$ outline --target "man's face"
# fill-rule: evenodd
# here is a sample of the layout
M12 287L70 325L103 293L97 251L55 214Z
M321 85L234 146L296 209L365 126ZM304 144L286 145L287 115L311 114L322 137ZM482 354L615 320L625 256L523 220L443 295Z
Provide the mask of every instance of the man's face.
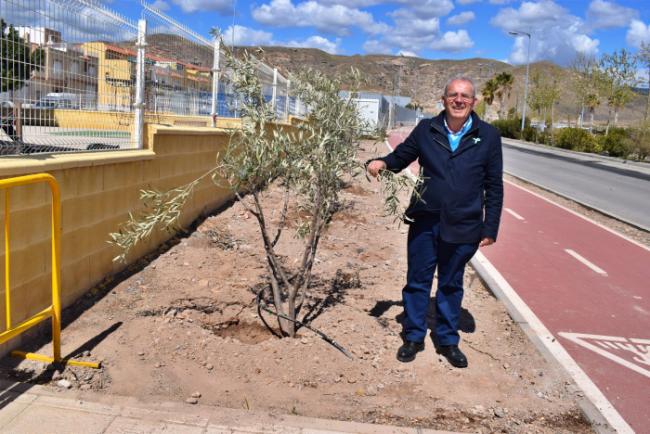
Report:
M470 82L460 80L453 80L448 87L447 94L442 98L447 117L452 120L465 121L470 114L475 104L476 100L474 96L474 90Z

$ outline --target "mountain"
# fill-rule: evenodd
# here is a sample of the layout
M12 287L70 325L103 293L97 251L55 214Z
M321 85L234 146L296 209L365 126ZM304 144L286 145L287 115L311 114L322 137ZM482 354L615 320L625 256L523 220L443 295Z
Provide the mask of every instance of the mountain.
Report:
M485 82L500 72L507 71L514 75L515 82L510 94L504 102L506 110L515 107L519 109L523 100L526 69L525 65L514 66L494 59L476 58L460 60L429 59L384 55L333 55L318 49L265 46L260 50L256 47L236 47L235 52L240 54L243 49L247 49L269 65L275 66L283 76L288 77L290 73L306 69L318 70L327 75L342 75L354 67L361 71L365 81L362 90L378 92L389 95L400 95L410 97L428 112L436 113L439 109L438 102L448 79L457 76L466 76L474 80L479 97ZM209 47L199 46L173 35L157 34L148 36L148 49L156 55L208 67L212 67L212 52ZM562 91L554 111L556 120L574 123L581 111L574 92L569 70L550 62L537 62L530 65L530 78L536 73L555 78L559 81ZM647 94L638 89L633 100L619 115L619 123L632 124L642 118ZM601 124L605 122L609 111L605 100L595 112L595 120ZM496 117L498 101L488 109L488 117ZM535 113L529 113L533 118L540 116ZM585 119L589 118L585 111Z

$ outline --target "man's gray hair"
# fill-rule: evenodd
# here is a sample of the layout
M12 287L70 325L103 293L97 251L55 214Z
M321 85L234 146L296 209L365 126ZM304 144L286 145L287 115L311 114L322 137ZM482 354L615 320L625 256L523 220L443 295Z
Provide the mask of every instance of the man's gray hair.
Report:
M462 81L470 83L472 87L474 98L476 95L476 87L474 81L470 78L466 76L458 75L449 79L446 83L444 87L444 89L443 96L447 96L447 94L448 88L453 81Z

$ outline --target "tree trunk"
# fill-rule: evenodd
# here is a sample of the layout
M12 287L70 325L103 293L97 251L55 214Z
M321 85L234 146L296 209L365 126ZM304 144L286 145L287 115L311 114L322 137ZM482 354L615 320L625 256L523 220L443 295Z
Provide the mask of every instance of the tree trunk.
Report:
M615 108L614 113L614 119L613 126L616 127L618 119L619 109L617 108Z
M592 133L593 133L594 114L594 113L593 109L591 112L590 110L590 121L589 132Z
M650 66L648 69L648 99L646 99L645 104L645 112L643 116L643 122L647 121L648 119L648 110L650 110Z
M582 128L583 126L584 113L585 109L584 103L582 104L581 105L581 109L579 117L579 128Z
M609 107L608 110L608 115L606 128L605 135L607 136L609 132L611 120L611 107Z

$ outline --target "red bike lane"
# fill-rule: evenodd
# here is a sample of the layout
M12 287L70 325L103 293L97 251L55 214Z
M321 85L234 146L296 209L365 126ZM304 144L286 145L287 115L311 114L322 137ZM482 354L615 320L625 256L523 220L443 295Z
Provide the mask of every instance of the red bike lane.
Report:
M566 209L514 184L506 182L504 208L498 243L480 250L517 294L558 341L636 433L650 432L650 250ZM390 136L389 143L393 148L400 143L408 132L402 130Z

